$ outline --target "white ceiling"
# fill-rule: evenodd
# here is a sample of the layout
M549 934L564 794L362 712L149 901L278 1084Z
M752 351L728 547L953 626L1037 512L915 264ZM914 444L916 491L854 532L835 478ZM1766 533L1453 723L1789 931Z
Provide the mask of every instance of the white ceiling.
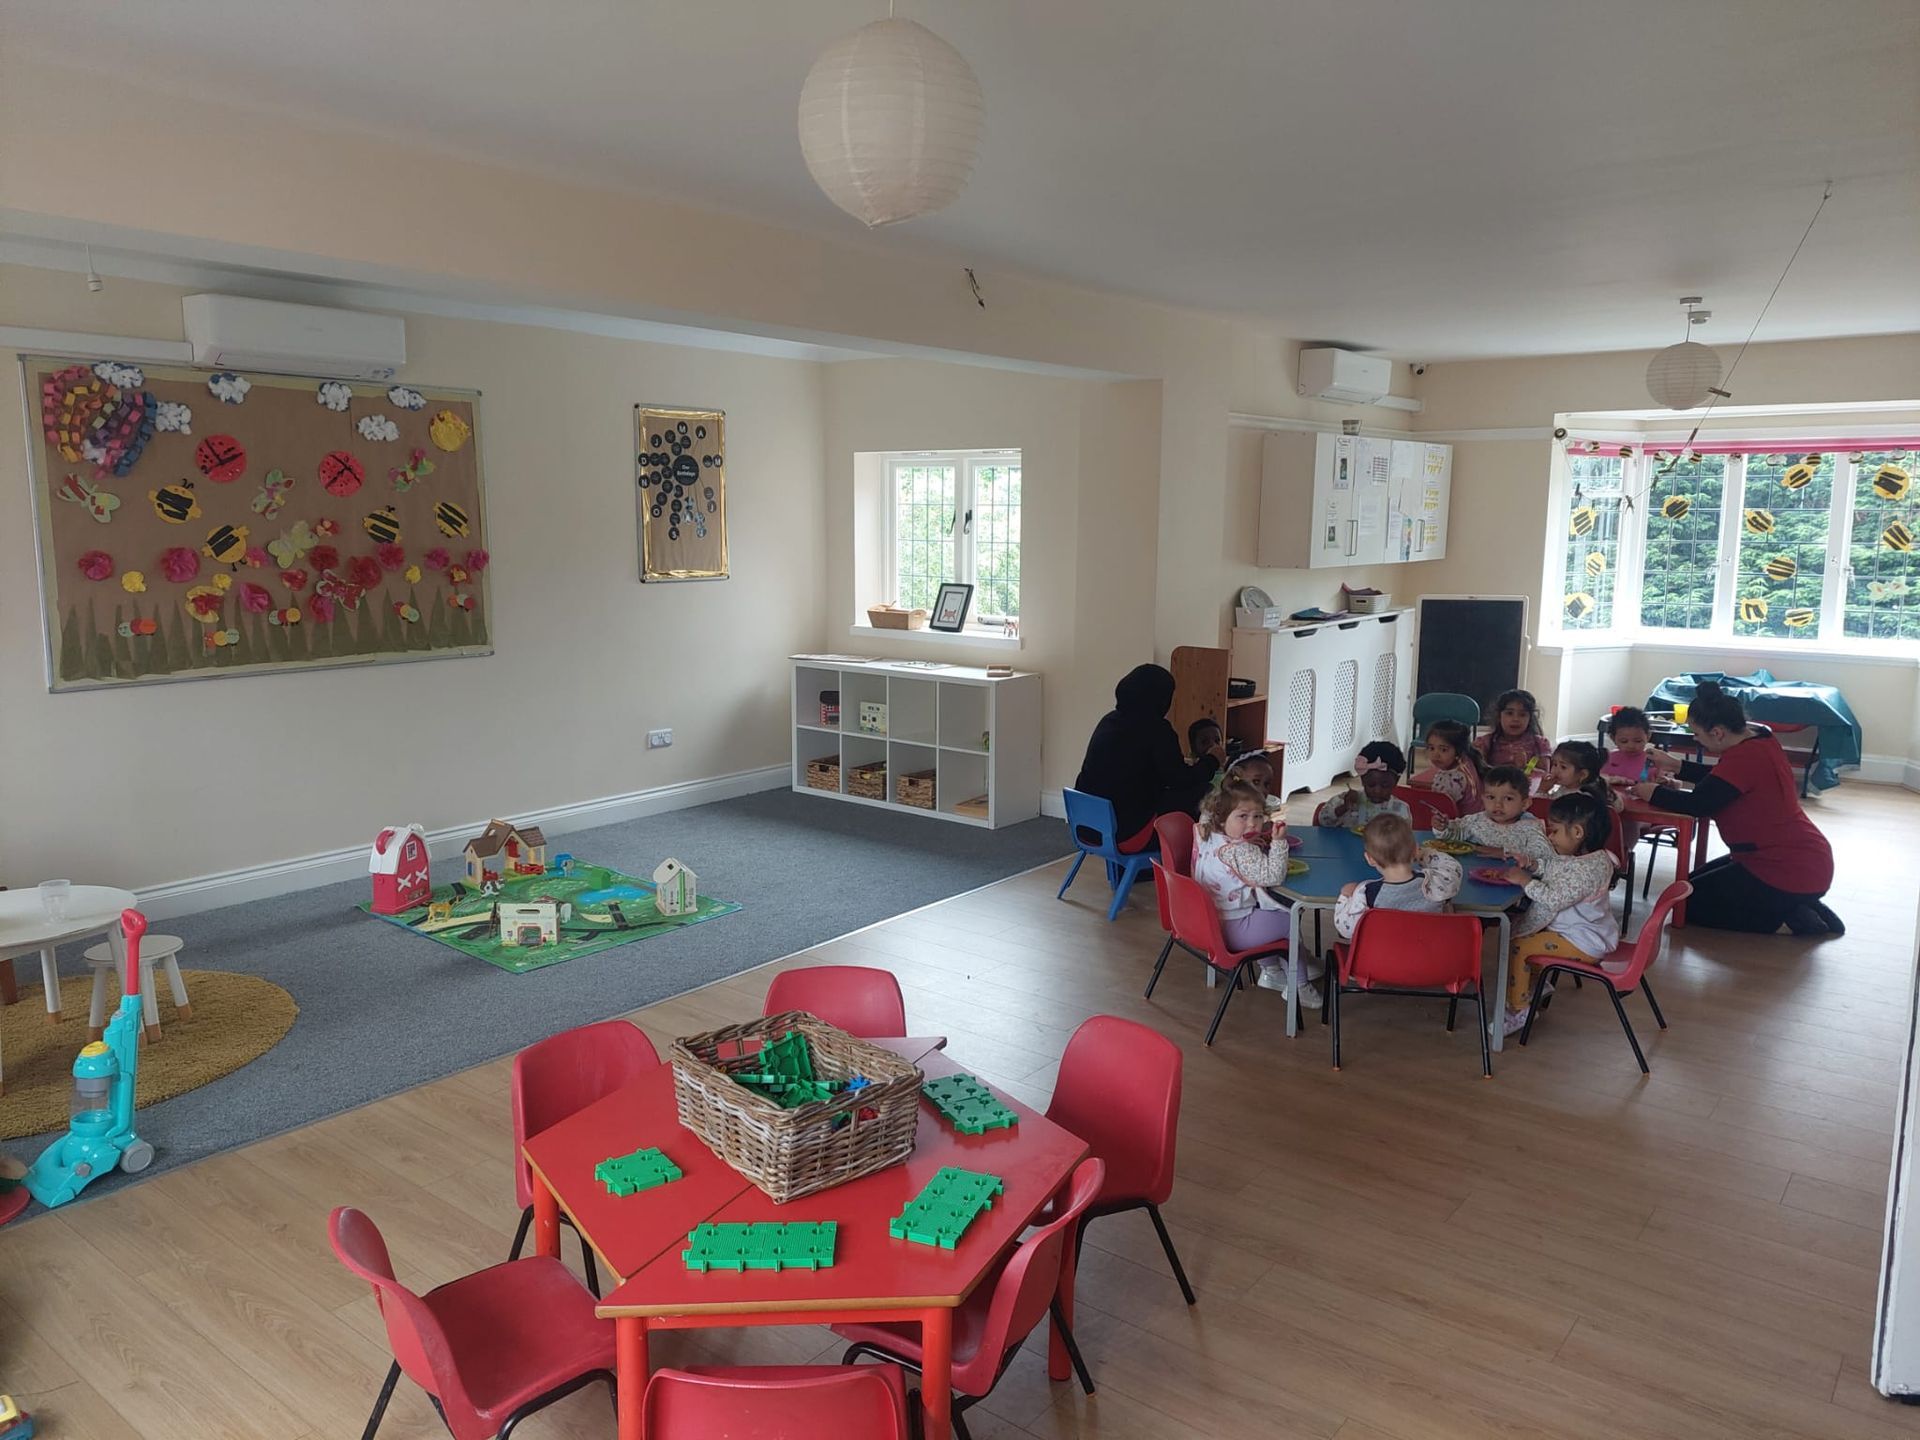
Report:
M1761 328L1761 340L1920 329L1920 4L1913 0L1334 0L901 0L900 13L926 22L969 57L987 93L988 134L971 187L947 212L880 233L879 243L1088 285L1277 323L1287 333L1422 359L1633 348L1681 338L1675 296L1704 292L1716 318L1692 338L1729 346L1744 338L1830 178L1836 193ZM858 229L811 185L795 141L794 108L806 68L826 41L884 12L879 0L168 0L7 0L3 22L11 65L43 56L227 100L829 233Z

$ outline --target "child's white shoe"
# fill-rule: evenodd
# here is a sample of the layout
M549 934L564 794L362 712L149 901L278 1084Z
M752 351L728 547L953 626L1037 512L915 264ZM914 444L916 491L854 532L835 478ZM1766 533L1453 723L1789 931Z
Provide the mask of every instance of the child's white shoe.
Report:
M1285 968L1279 964L1260 966L1257 981L1258 987L1285 993L1288 987Z
M1508 1010L1504 1012L1503 1027L1503 1034L1510 1037L1517 1034L1524 1029L1528 1018L1528 1010L1523 1008L1518 1010Z

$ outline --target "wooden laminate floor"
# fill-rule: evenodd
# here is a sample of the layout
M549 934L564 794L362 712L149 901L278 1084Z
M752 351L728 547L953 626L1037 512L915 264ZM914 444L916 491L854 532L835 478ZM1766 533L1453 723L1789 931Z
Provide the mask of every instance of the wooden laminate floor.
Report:
M1484 1437L1873 1440L1920 1434L1920 1413L1881 1400L1864 1379L1917 898L1904 856L1920 821L1920 796L1851 783L1816 807L1841 859L1834 903L1852 927L1844 939L1814 944L1686 930L1652 973L1672 1030L1643 1029L1654 1073L1643 1081L1601 996L1567 990L1526 1049L1510 1048L1483 1083L1470 1028L1446 1035L1438 1002L1355 998L1347 1008L1346 1069L1330 1070L1324 1029L1284 1039L1280 996L1257 990L1238 998L1212 1051L1199 1044L1212 993L1192 965L1173 965L1151 1004L1139 993L1159 940L1149 892L1112 926L1095 866L1061 904L1054 866L889 922L780 963L880 964L900 976L915 1032L948 1034L952 1056L1034 1104L1045 1104L1062 1047L1078 1022L1100 1011L1147 1021L1183 1043L1188 1057L1177 1188L1166 1214L1201 1301L1184 1307L1143 1215L1101 1220L1088 1231L1077 1328L1100 1394L1050 1384L1032 1346L970 1420L977 1440L1080 1436L1466 1440ZM41 1415L44 1435L95 1440L356 1437L388 1360L373 1300L328 1254L323 1217L338 1202L364 1206L384 1228L403 1278L421 1289L505 1257L514 1222L505 1059L0 1232L0 1383ZM823 1329L680 1333L657 1342L659 1361L801 1362L838 1356ZM770 971L756 972L636 1013L656 1042L756 1013ZM605 1396L584 1391L522 1427L526 1438L612 1436ZM445 1435L421 1394L404 1382L381 1433L388 1440Z

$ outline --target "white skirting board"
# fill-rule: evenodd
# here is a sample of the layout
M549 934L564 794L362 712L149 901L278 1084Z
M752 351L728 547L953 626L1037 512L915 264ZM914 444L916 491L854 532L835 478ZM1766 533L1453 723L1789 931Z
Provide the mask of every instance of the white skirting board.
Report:
M139 907L151 920L162 920L228 905L256 901L350 879L366 880L368 851L374 834L371 827L365 841L347 848L155 886L137 892ZM787 786L791 779L790 765L778 765L533 811L514 811L500 817L541 827L550 837ZM458 856L464 846L493 816L481 816L470 822L430 832L427 837L431 856L438 861Z

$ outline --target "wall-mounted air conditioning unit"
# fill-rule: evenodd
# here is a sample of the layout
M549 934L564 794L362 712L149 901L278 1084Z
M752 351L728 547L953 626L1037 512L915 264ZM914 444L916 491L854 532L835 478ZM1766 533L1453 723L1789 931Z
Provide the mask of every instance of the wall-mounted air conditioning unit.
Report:
M1392 362L1387 359L1335 348L1303 348L1299 354L1298 391L1303 397L1348 404L1374 404L1388 396L1391 388Z
M405 321L399 317L215 294L195 294L182 299L184 323L194 363L202 366L367 381L391 380L405 362Z

